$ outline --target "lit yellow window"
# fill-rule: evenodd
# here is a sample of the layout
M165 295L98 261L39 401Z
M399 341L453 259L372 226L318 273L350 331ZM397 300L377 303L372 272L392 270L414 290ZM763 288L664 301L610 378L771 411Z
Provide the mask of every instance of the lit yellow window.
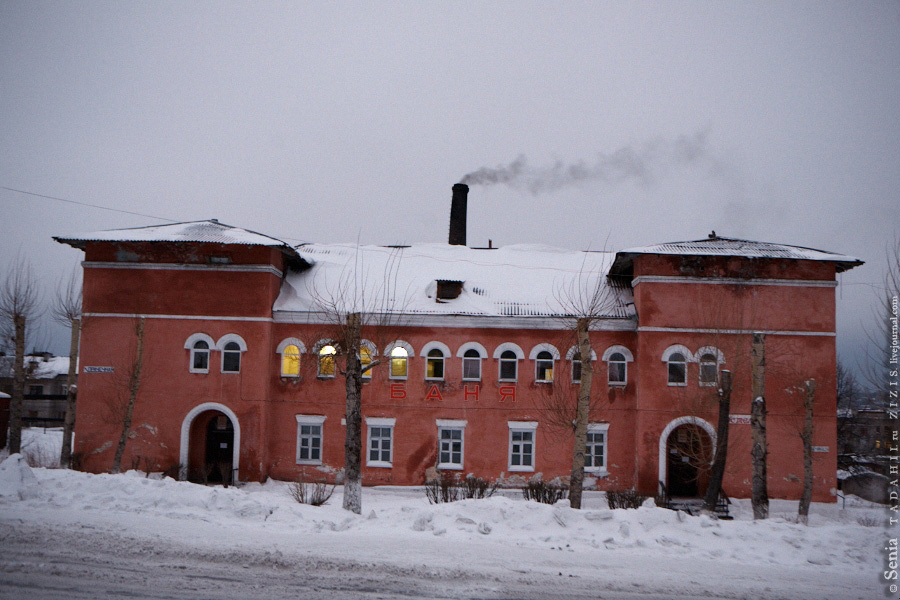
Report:
M393 378L406 378L408 373L408 353L406 349L398 346L391 351L391 369L390 376Z
M298 346L294 345L289 345L284 348L282 355L282 359L281 372L282 376L299 376L300 362L300 354Z
M372 370L367 370L367 368L372 362L371 352L369 348L365 346L361 346L360 351L360 360L362 368L362 374L363 378L371 378L372 374Z
M319 368L318 375L321 377L335 377L335 362L336 350L334 346L330 345L325 345L319 352Z

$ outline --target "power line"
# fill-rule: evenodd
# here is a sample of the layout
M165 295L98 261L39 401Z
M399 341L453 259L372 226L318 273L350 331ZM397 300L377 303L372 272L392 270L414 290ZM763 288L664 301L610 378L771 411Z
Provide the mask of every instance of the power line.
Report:
M176 223L177 221L172 219L130 211L118 209L82 202L27 191L4 186L0 186L0 188L9 191L31 196L83 206L104 210L149 218Z

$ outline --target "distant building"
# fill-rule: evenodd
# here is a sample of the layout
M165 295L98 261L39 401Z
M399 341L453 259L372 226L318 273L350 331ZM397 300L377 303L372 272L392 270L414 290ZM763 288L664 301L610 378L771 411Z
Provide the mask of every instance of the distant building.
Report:
M434 469L514 482L541 474L545 479L569 474L572 457L571 409L585 366L577 362L572 324L585 293L598 291L604 306L591 331L593 390L586 460L589 484L599 489L631 489L654 495L664 484L673 496L702 495L716 435L718 377L725 368L734 374L728 468L723 489L732 497L750 494L750 340L754 331L766 334L766 397L768 405L769 495L778 498L799 498L803 473L799 384L812 377L819 383L815 400L814 501L832 501L836 486L835 309L836 274L863 263L852 257L794 246L717 237L602 253L533 246L465 247L464 186L455 186L451 243L391 247L326 244L291 245L265 235L211 221L101 232L56 239L84 251L84 317L75 448L90 471L109 470L122 424L114 417L124 404L136 354L136 322L145 318L142 373L124 465L135 460L197 480L252 479L335 478L344 463L345 382L341 374L341 341L333 320L347 311L366 311L361 361L379 361L363 384L363 484L419 485Z
M23 420L23 425L46 426L61 426L64 422L68 385L69 357L55 357L48 353L25 356L25 367L26 375ZM0 356L0 390L12 396L14 356Z
M858 408L840 410L838 414L839 465L845 470L869 470L888 476L888 467L891 455L895 455L898 442L893 436L896 429L896 420L887 409L875 406L866 406Z

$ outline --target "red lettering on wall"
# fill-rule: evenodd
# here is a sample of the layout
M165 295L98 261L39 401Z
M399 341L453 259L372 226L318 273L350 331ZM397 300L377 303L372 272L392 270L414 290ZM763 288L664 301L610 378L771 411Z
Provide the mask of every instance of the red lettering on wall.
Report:
M390 399L405 399L407 396L405 389L404 384L400 383L391 383L390 386Z
M464 400L467 401L472 400L478 402L479 398L480 386L476 385L471 386L466 385L464 389Z
M436 384L431 386L424 400L434 400L443 401L443 399L439 389Z
M502 403L506 401L515 402L516 400L516 387L511 385L507 386L502 386L499 388L500 398L500 402Z

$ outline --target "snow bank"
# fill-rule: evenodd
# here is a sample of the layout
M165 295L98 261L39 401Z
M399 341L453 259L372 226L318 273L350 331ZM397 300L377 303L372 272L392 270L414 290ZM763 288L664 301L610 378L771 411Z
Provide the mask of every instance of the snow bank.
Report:
M0 499L24 500L38 497L40 489L38 481L31 469L22 455L17 453L10 456L0 464Z

